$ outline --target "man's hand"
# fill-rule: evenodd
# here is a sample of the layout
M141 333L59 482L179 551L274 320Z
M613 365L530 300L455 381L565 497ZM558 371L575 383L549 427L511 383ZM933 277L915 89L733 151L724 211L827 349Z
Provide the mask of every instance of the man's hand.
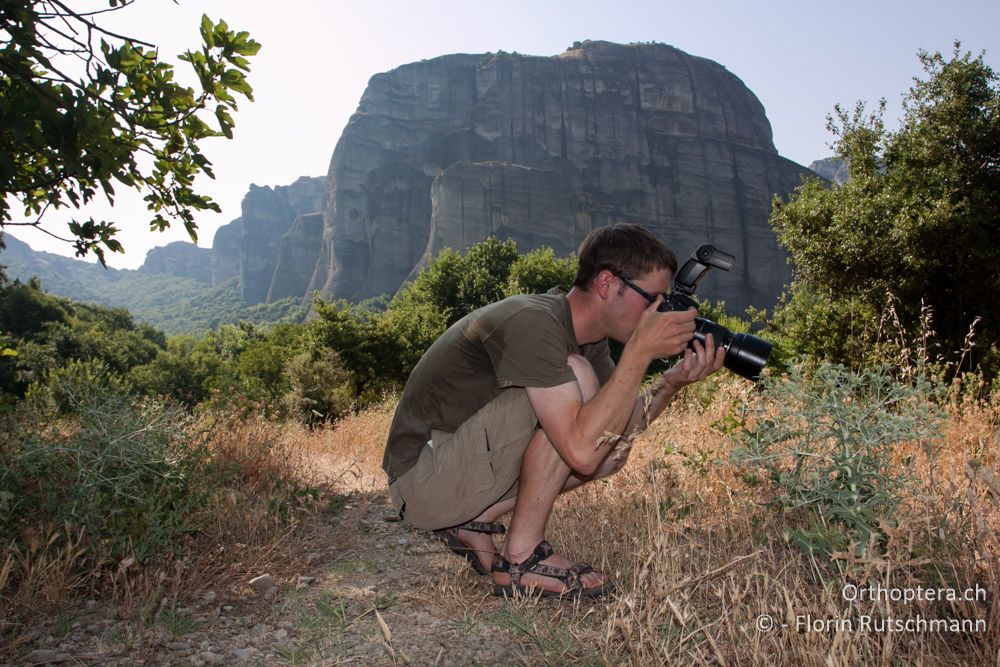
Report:
M722 368L726 352L724 347L716 347L713 335L707 334L704 346L696 340L693 343L693 349L689 347L685 349L683 358L663 375L663 379L671 385L676 391L687 385L704 379Z
M694 307L684 311L671 311L661 312L657 310L663 300L662 294L644 310L628 344L634 345L649 361L675 356L685 350L695 331L695 318L698 312Z

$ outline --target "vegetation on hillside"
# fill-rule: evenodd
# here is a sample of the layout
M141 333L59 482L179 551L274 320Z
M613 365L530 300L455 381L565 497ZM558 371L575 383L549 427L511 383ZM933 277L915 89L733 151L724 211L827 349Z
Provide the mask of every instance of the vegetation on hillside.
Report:
M8 277L28 282L35 277L46 292L75 301L128 310L138 322L145 323L169 335L203 335L225 324L237 324L244 320L263 325L279 322L302 322L308 310L299 298L289 297L275 302L250 305L244 304L237 277L214 287L196 279L142 271L107 269L101 266L48 253L31 251L26 245L7 235L0 239L8 247L0 250L0 264L6 268Z

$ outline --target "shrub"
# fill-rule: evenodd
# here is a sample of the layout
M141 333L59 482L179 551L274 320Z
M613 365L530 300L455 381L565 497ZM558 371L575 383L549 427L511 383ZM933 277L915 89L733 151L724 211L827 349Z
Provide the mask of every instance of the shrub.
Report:
M878 536L881 521L890 521L911 478L908 467L901 467L893 455L898 445L907 441L936 439L944 411L930 400L934 387L920 376L911 384L896 381L885 368L853 372L842 366L825 363L808 372L800 365L793 365L785 377L765 377L763 396L750 407L744 427L736 434L738 445L733 454L734 461L751 478L761 468L776 486L775 504L786 512L804 512L815 519L809 527L791 532L794 540L809 551L830 552L846 548L853 541L863 552Z
M47 386L36 391L6 419L0 441L0 538L17 543L44 527L65 525L84 530L87 547L101 546L91 553L118 559L134 555L139 561L173 552L178 537L188 529L193 514L205 503L207 490L199 486L197 471L204 463L197 444L192 444L192 420L180 407L168 402L132 399L119 381L103 378L90 365L81 364L50 376ZM59 418L57 407L73 413L72 419Z
M291 388L283 398L284 407L289 415L308 425L312 425L340 418L350 410L353 400L353 394L350 374L344 369L337 353L329 349L324 349L317 352L304 351L289 359L285 366L284 370Z

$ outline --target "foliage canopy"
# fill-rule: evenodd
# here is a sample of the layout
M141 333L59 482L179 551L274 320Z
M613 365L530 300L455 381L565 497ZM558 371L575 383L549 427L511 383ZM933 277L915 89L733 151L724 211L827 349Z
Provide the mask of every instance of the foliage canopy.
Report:
M199 49L187 51L178 57L191 65L200 87L199 91L174 81L174 66L161 60L154 45L109 31L97 22L100 15L132 5L134 0L108 0L103 8L72 9L66 2L45 0L4 0L0 12L0 224L41 227L47 210L69 206L77 208L93 200L100 191L113 203L116 183L142 192L151 215L150 228L161 231L170 225L170 219L181 221L192 239L196 240L195 210L220 210L216 202L194 190L194 180L200 173L214 178L210 163L201 150L201 141L212 136L232 137L237 94L252 101L252 89L245 77L249 60L261 47L245 32L232 31L224 21L215 22L203 14L200 29L203 42ZM93 251L104 264L104 250L123 252L114 223L92 219L68 224L78 256ZM9 196L21 202L27 221L14 221Z
M860 102L851 113L838 106L829 121L837 155L849 164L849 181L831 189L817 179L803 184L786 205L776 200L771 220L782 244L790 250L796 271L790 300L776 320L791 348L851 364L875 349L886 334L878 329L878 314L892 308L892 328L908 333L910 342L931 327L941 357L969 348L969 332L974 328L978 359L951 357L952 367L982 363L985 371L997 371L1000 332L1000 231L995 213L1000 209L1000 89L996 73L978 56L961 52L958 42L950 60L937 53L918 53L927 78L917 79L904 100L901 127L894 132L884 128L884 100L872 114Z

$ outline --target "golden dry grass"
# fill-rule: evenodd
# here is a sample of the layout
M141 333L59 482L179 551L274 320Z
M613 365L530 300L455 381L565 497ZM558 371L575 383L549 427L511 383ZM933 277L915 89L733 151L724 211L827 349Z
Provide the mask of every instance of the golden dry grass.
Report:
M428 603L452 609L456 616L481 614L530 638L551 663L772 665L927 664L994 664L1000 657L1000 609L994 595L1000 585L1000 491L995 480L1000 479L1000 408L996 402L968 401L952 404L943 439L933 451L916 444L901 445L898 458L913 454L913 475L922 482L911 487L896 528L886 527L889 543L875 556L860 559L846 552L833 561L801 552L786 537L795 519L768 507L768 485L748 485L729 461L732 445L719 428L733 409L751 398L747 382L722 382L714 396L693 396L675 406L637 440L629 465L617 476L588 485L561 498L549 523L549 539L568 555L612 573L620 587L611 600L602 604L512 600L502 612L492 611L464 567L445 568L441 579L430 581L415 595ZM376 490L384 483L379 466L392 405L384 405L314 437L326 439L340 469L352 468L359 489ZM987 601L891 600L889 596L942 588L960 591L978 588L989 592ZM972 632L946 632L918 620L964 620ZM887 618L911 623L895 633L880 628ZM861 599L865 590L881 599Z
M749 485L729 460L732 445L719 427L753 394L747 382L721 382L713 392L693 392L637 439L627 467L615 477L590 484L561 498L549 523L548 537L564 554L612 574L620 587L610 599L599 603L493 599L474 583L465 564L442 553L443 569L423 578L409 599L510 630L527 639L547 662L558 664L769 664L822 665L871 664L996 664L1000 657L1000 606L995 595L1000 585L1000 401L955 400L951 405L943 439L934 449L914 443L900 446L899 461L910 455L916 479L883 551L862 560L847 552L834 561L806 555L787 536L796 519L767 505L772 492L767 484ZM187 558L144 568L130 563L105 566L81 579L75 574L73 550L53 551L40 560L21 550L0 557L0 591L5 580L52 583L26 589L16 603L21 612L48 613L81 585L117 601L126 617L152 605L170 605L187 591L245 589L248 578L265 571L286 582L316 557L332 554L351 540L365 539L362 530L324 530L321 508L310 501L290 508L290 521L278 521L267 505L275 477L321 491L324 500L347 492L366 499L386 493L380 459L395 404L391 400L331 426L316 430L277 425L257 416L219 422L211 432L212 454L239 470L238 481L205 518L198 536L189 543ZM920 588L986 589L988 600L946 602L845 599L845 586L905 591ZM862 617L912 619L955 619L985 623L971 632L863 630ZM6 646L17 646L16 630Z

